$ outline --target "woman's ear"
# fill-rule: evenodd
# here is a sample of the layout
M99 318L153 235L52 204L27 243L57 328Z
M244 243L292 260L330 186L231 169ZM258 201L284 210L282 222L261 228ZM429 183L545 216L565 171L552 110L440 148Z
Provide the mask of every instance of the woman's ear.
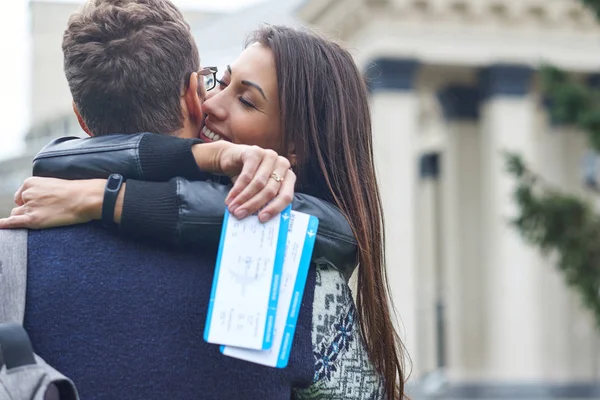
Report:
M204 97L203 87L199 87L198 75L195 71L194 73L190 74L189 83L188 87L184 95L184 97L189 115L194 122L199 123L203 120L202 104L205 96Z
M88 136L92 137L94 136L92 132L89 129L87 125L81 115L77 107L73 101L72 103L72 107L75 114L82 129Z

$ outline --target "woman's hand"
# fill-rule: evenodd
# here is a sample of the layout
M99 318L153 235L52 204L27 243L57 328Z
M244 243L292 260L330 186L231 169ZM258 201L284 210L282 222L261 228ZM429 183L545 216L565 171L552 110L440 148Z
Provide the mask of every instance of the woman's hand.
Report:
M296 178L289 161L272 150L263 149L257 146L251 146L235 144L223 141L206 144L199 144L194 146L193 151L201 169L207 170L214 173L222 173L232 178L234 185L226 200L229 210L238 218L243 218L260 210L259 219L265 222L281 212L292 202ZM207 167L206 161L211 159L206 152L212 152L213 156Z
M84 223L100 218L98 214L102 204L105 180L88 180L74 181L49 178L32 177L26 180L16 193L14 199L17 206L11 211L11 216L0 220L0 229L7 228L20 228L39 229Z

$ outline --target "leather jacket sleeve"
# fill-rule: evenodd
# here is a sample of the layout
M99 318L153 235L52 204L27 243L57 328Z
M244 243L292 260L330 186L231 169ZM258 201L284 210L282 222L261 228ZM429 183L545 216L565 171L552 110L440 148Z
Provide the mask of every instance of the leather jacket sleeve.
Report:
M124 234L184 246L212 245L218 243L225 209L224 201L231 186L212 181L211 175L199 171L191 152L191 145L200 142L149 133L132 135L113 135L84 139L73 137L60 138L47 145L34 159L34 175L67 179L105 178L112 173L119 173L128 180L120 229ZM340 270L348 281L357 264L357 245L347 220L335 206L312 196L296 193L292 206L294 210L316 216L320 222L312 261L325 262Z
M191 152L191 146L201 141L193 139L182 139L165 135L161 135L150 133L118 134L91 138L63 137L53 140L40 151L33 160L33 176L52 177L66 179L85 179L106 178L112 173L118 173L129 179L135 179L151 181L166 181L176 176L180 176L195 180L208 179L210 175L199 170Z

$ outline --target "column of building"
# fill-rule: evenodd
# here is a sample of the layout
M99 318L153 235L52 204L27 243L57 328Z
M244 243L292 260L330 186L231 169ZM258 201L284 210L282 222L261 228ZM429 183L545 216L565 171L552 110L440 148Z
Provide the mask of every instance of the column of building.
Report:
M371 103L373 122L375 161L383 203L386 226L386 255L387 267L395 305L399 315L399 330L410 354L418 347L418 336L416 330L418 317L417 312L415 224L415 190L417 175L417 158L415 152L415 141L417 129L418 99L414 92L418 64L412 60L380 58L373 61L367 71L367 79L372 96ZM413 376L418 376L419 372L418 358L414 358Z
M416 308L418 316L416 329L419 340L418 346L415 350L414 357L418 357L420 368L425 374L440 370L445 363L445 327L444 308L441 279L443 272L444 259L440 248L443 241L441 229L441 217L440 162L441 156L438 151L430 151L419 155L418 181L415 194L417 203L415 214L417 222L416 227L416 263L418 267L415 269L417 286L416 293L417 303Z
M526 160L535 164L536 151L534 138L535 126L535 101L531 93L532 70L524 66L514 65L498 65L487 68L481 75L481 87L483 95L481 141L482 173L481 177L482 205L481 231L483 235L482 252L483 284L486 300L486 319L487 361L485 371L489 380L503 382L520 382L540 379L542 349L539 340L542 334L538 305L539 271L541 267L537 250L526 244L515 228L510 225L510 220L517 215L517 206L513 198L515 179L506 172L506 166L502 151L517 152Z
M441 180L442 184L443 241L444 279L443 296L445 308L446 356L446 369L448 381L455 382L473 381L478 378L485 363L486 342L485 337L486 303L484 277L482 273L481 246L481 197L480 193L481 169L481 139L479 123L480 93L477 87L465 85L451 85L441 89L438 94L439 101L443 111L445 122L446 145L442 154Z

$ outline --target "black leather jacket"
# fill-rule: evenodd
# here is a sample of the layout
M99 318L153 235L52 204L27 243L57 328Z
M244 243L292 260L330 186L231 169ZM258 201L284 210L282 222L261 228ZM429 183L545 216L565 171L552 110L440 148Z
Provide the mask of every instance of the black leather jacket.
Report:
M131 135L114 135L92 138L62 137L51 142L34 158L33 175L38 176L72 179L105 178L112 173L118 173L128 179L120 230L125 234L174 244L180 246L214 245L218 242L225 209L224 201L231 186L213 181L219 179L199 171L190 148L199 141L182 139L149 133ZM328 263L338 268L348 280L357 264L357 245L347 220L336 207L322 200L308 195L296 193L291 207L295 210L316 216L320 222L317 238L313 254L313 261Z

